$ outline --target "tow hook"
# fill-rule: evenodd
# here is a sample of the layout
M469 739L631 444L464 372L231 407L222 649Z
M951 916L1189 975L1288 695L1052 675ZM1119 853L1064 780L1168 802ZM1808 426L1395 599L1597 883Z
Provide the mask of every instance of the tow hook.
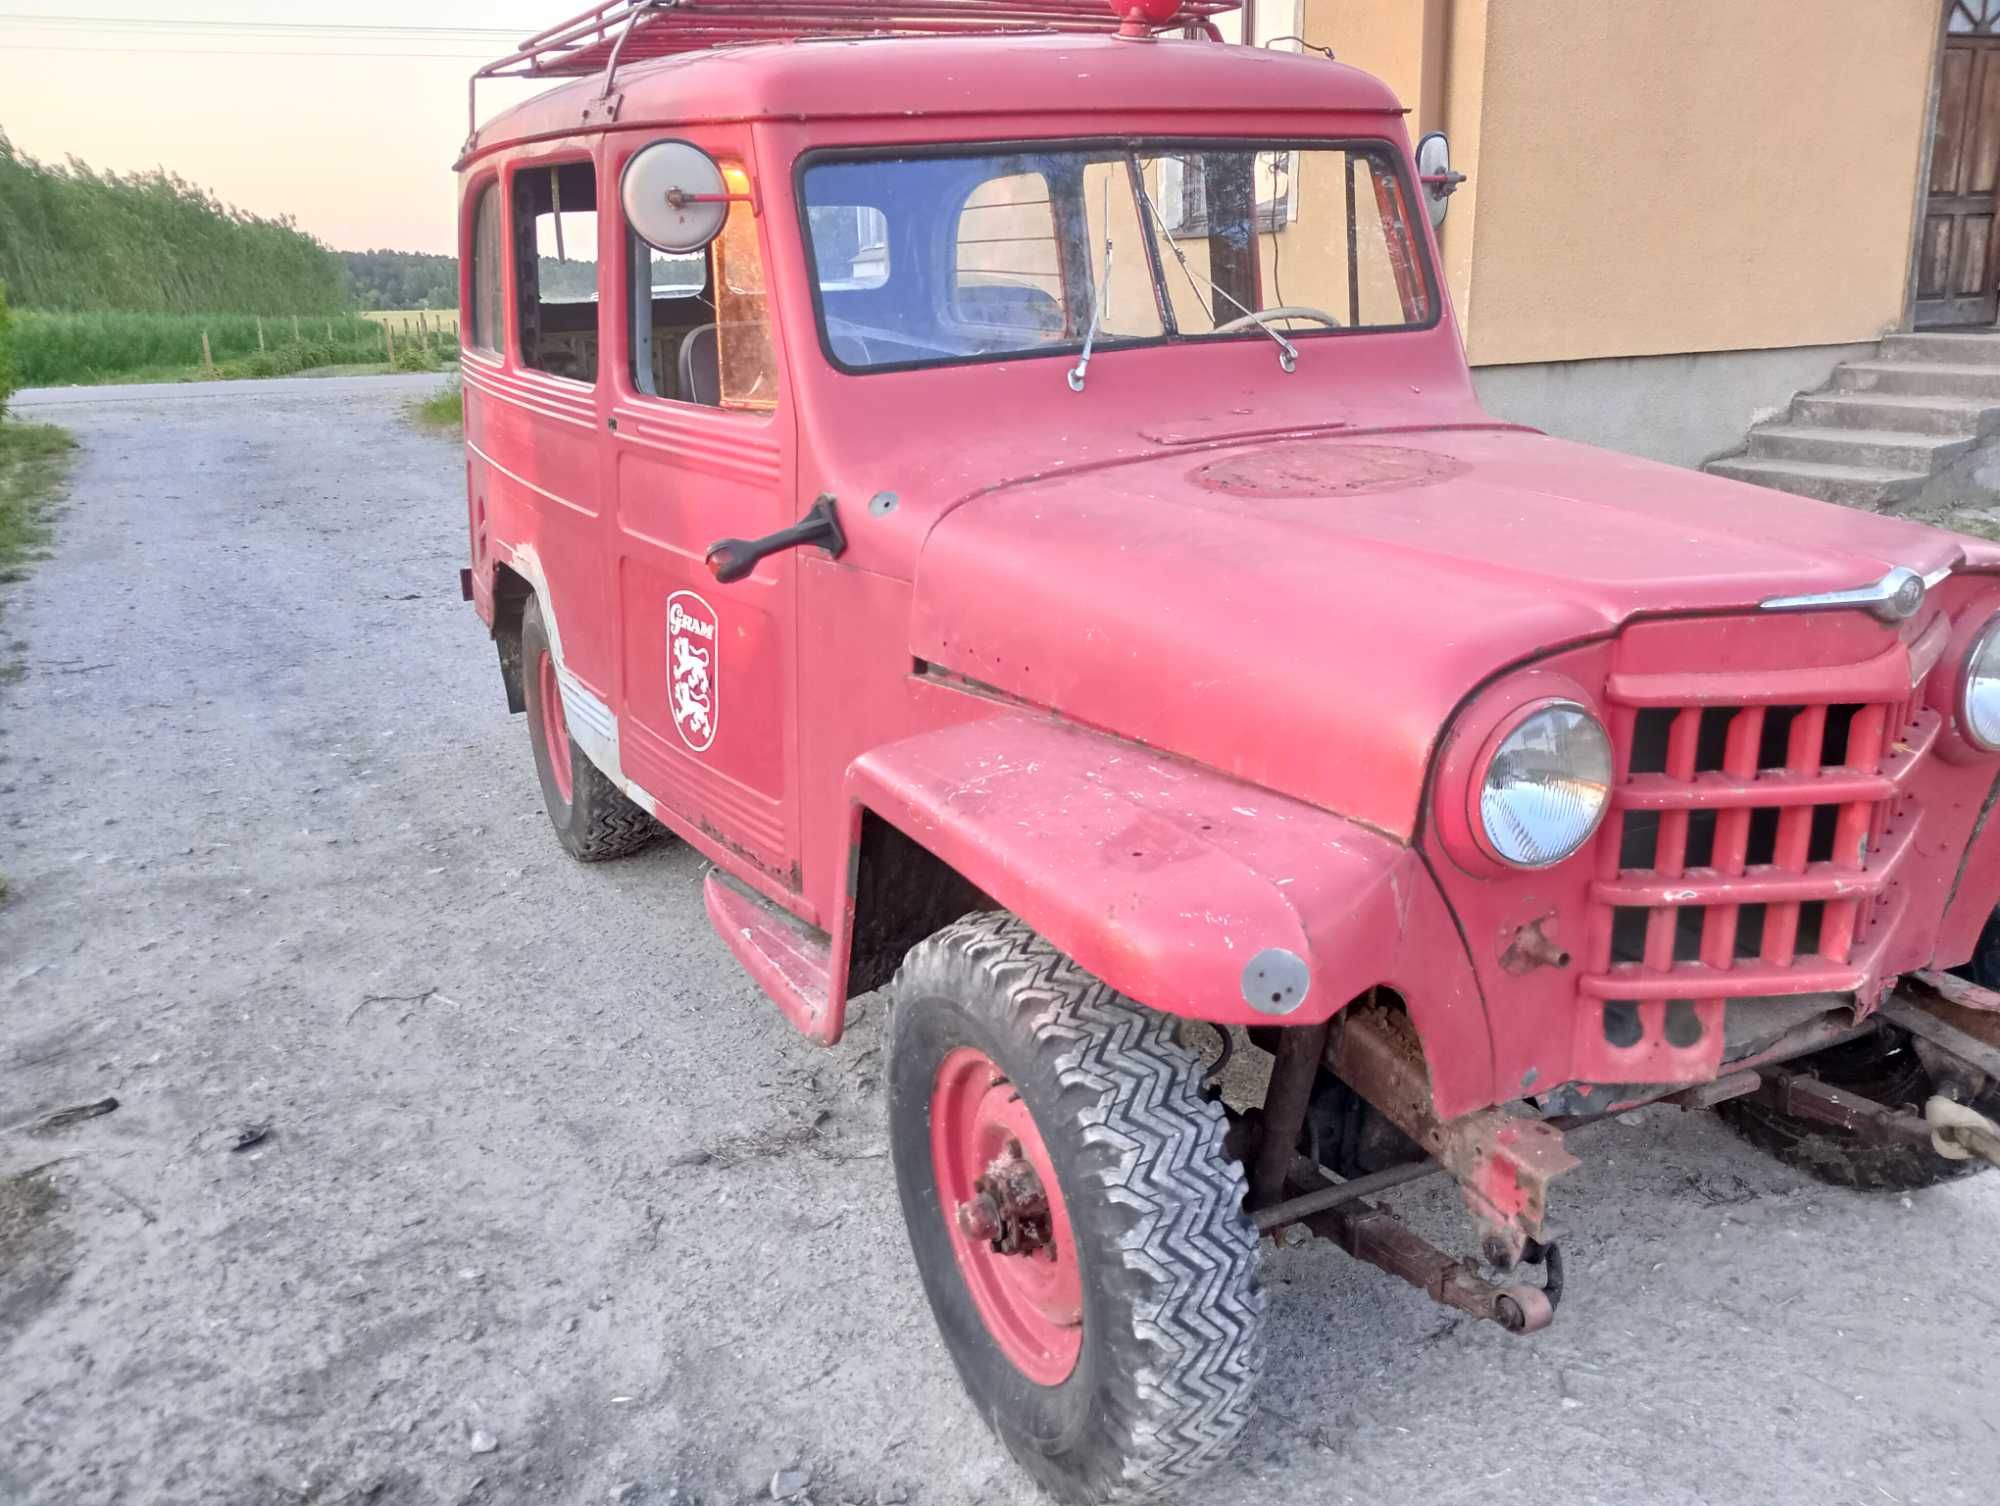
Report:
M1952 1160L1968 1160L1979 1156L1995 1166L2000 1166L2000 1123L1973 1109L1938 1093L1925 1102L1924 1119L1930 1128L1933 1147L1939 1155Z

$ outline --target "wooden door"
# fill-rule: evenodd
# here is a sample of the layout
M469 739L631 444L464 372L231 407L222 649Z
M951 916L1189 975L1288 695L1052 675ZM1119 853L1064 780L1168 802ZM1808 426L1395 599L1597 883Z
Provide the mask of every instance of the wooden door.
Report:
M1996 233L1996 207L2000 207L2000 0L1954 0L1948 12L1919 261L1915 320L1921 328L1993 323L2000 308L2000 233Z

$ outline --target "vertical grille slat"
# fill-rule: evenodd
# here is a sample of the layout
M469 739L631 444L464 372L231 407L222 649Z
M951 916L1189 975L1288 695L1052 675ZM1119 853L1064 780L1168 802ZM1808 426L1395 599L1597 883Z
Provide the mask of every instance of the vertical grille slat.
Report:
M1831 861L1838 868L1859 872L1865 868L1867 839L1874 824L1876 806L1872 803L1853 802L1841 805L1837 819ZM1881 766L1888 709L1880 704L1859 708L1848 731L1846 766L1859 772L1874 772ZM1858 904L1852 900L1827 901L1819 935L1819 954L1841 963L1849 959L1856 928Z
M1667 740L1664 774L1677 782L1691 781L1696 770L1701 714L1699 709L1683 709L1675 715ZM1653 871L1664 877L1680 877L1685 871L1691 813L1680 809L1661 813ZM1650 971L1665 971L1672 967L1679 912L1676 906L1659 906L1649 914L1644 951L1644 966Z
M1793 720L1788 739L1785 763L1786 772L1801 776L1819 771L1819 751L1824 741L1827 709L1823 704L1804 707ZM1812 821L1812 806L1796 806L1781 810L1772 866L1783 873L1802 874L1807 865ZM1795 901L1768 906L1761 945L1761 961L1778 966L1789 966L1794 959L1800 912L1800 905Z
M1767 708L1751 706L1738 711L1730 720L1723 758L1723 772L1737 778L1753 777L1756 773ZM1734 808L1719 813L1711 867L1718 873L1738 877L1745 872L1752 816L1750 808ZM1722 970L1733 966L1741 912L1740 905L1728 904L1710 907L1705 919L1700 959L1708 966Z

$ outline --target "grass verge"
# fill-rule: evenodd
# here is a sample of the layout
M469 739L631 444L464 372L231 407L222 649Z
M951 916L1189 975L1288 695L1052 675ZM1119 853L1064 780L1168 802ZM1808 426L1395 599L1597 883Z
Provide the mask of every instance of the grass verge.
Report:
M47 540L46 514L62 483L75 445L66 431L55 426L0 419L0 581L17 580L25 573L25 564Z
M463 425L463 388L458 378L452 377L440 392L410 403L407 410L412 422L422 428L460 433Z

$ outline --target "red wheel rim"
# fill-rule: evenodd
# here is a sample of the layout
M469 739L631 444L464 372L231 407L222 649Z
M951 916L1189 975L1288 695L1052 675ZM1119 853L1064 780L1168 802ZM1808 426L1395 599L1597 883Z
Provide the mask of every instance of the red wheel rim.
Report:
M545 650L540 654L537 672L543 739L557 793L565 806L572 801L572 774L570 745L558 676L552 655Z
M942 1212L961 1274L989 1333L1008 1359L1033 1383L1058 1385L1073 1372L1082 1344L1082 1284L1069 1217L1046 1147L1028 1108L989 1057L974 1048L952 1050L940 1066L933 1088L930 1125L934 1168ZM1026 1227L1028 1248L1002 1249L1003 1243L1020 1244L996 1227L995 1214L1017 1235ZM1021 1213L1039 1206L1033 1194L1046 1202L1046 1220L1032 1212L1024 1225ZM1025 1203L1018 1195L1024 1188L1032 1195Z

